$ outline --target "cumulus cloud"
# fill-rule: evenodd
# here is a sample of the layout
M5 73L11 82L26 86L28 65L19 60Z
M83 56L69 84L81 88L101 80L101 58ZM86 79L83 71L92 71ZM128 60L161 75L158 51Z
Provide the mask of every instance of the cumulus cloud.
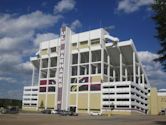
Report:
M62 15L57 15L47 14L40 11L35 11L30 13L21 15L15 14L1 14L0 17L0 26L1 24L0 33L0 68L0 86L4 88L7 87L6 91L4 91L3 95L8 94L7 93L10 88L12 92L12 87L7 85L14 82L16 87L22 87L26 84L30 84L28 83L32 81L31 80L32 66L30 62L27 62L32 54L34 54L36 47L36 42L33 40L36 39L37 41L36 37L37 35L38 40L49 38L51 39L52 38L56 36L52 33L39 34L41 33L39 32L53 26L61 19Z
M61 1L57 3L54 7L54 12L55 14L60 13L61 13L73 10L75 6L76 3L75 0L61 0Z
M138 10L142 7L144 6L148 6L152 4L153 2L154 4L154 0L121 0L118 4L117 10L119 11L123 11L125 13L130 13L134 12Z
M149 79L150 85L151 83L151 86L159 88L164 88L165 86L166 76L165 78L166 74L162 69L162 67L160 63L158 62L154 62L153 60L159 56L159 55L152 53L148 51L140 51L142 52L138 52L139 57L142 62L144 67Z
M36 36L36 39L35 37L34 42L35 46L38 46L41 42L49 40L54 39L58 37L58 35L53 33L45 33L41 34L39 32Z
M0 81L4 81L10 83L16 83L16 79L9 77L0 77Z
M8 14L3 14L0 19L0 24L1 26L0 31L0 35L6 35L6 34L10 36L16 35L17 37L20 34L28 32L32 30L36 30L49 27L49 26L53 26L61 17L60 15L54 16L50 14L46 14L40 11L36 11L29 14L22 15L18 17L19 16L15 16Z
M73 21L70 26L70 28L74 31L75 31L80 28L82 27L82 26L81 22L77 19L78 20Z

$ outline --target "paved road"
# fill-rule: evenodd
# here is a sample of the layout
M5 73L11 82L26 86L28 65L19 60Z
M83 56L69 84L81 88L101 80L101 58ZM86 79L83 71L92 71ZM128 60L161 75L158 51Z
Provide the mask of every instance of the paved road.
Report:
M147 116L143 115L137 116L114 116L110 117L104 116L89 116L85 115L75 116L64 116L52 115L36 114L32 113L32 114L27 113L25 114L21 113L23 114L17 114L9 115L11 114L0 115L0 125L166 125L166 116Z

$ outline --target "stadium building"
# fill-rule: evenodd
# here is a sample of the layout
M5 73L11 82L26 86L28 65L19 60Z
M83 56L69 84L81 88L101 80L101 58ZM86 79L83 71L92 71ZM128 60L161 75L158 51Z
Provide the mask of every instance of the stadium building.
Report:
M105 29L101 28L79 33L73 33L69 27L62 27L60 31L60 37L56 39L41 42L39 49L35 56L30 58L31 63L33 64L32 85L24 87L23 100L23 110L39 110L45 108L67 110L72 110L79 113L87 113L94 112L106 113L112 111L112 113L118 114L147 113L148 108L147 104L148 100L147 100L149 84L147 76L138 57L136 49L132 40L123 41L119 41L119 39L110 35Z

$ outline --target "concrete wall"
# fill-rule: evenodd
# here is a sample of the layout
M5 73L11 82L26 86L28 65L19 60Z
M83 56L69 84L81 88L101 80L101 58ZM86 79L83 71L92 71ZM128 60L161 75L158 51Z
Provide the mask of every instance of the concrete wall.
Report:
M47 107L50 108L54 108L56 104L55 105L55 101L56 97L55 94L48 94L47 97Z
M148 98L148 108L149 110L148 114L153 115L157 115L161 112L159 111L166 109L166 95L162 94L164 95L159 95L159 93L158 93L156 88L151 88L150 94Z
M101 106L101 102L100 104L101 100L101 94L99 93L92 93L94 94L90 94L90 110L98 110L99 111Z
M38 105L39 103L38 107L41 107L42 102L43 103L43 107L47 106L46 105L46 94L39 94L38 101Z

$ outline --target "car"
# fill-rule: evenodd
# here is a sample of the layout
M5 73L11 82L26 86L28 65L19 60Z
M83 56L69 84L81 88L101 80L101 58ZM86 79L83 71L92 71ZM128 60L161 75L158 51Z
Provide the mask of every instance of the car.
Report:
M15 114L19 113L19 108L14 106L10 106L6 108L1 107L0 112L3 114Z
M60 114L62 116L78 116L78 114L72 111L62 110L61 110L57 113Z
M97 112L90 112L91 117L92 116L96 116L101 115L101 113L96 111Z
M165 110L161 110L159 113L159 115L166 115L166 114Z
M15 114L19 113L19 108L17 107L11 107L7 109L7 113L11 114Z
M40 111L44 114L51 114L51 110L50 109L47 109Z
M78 116L78 113L74 112L71 111L70 116Z
M55 110L51 110L51 114L57 114L57 111Z

